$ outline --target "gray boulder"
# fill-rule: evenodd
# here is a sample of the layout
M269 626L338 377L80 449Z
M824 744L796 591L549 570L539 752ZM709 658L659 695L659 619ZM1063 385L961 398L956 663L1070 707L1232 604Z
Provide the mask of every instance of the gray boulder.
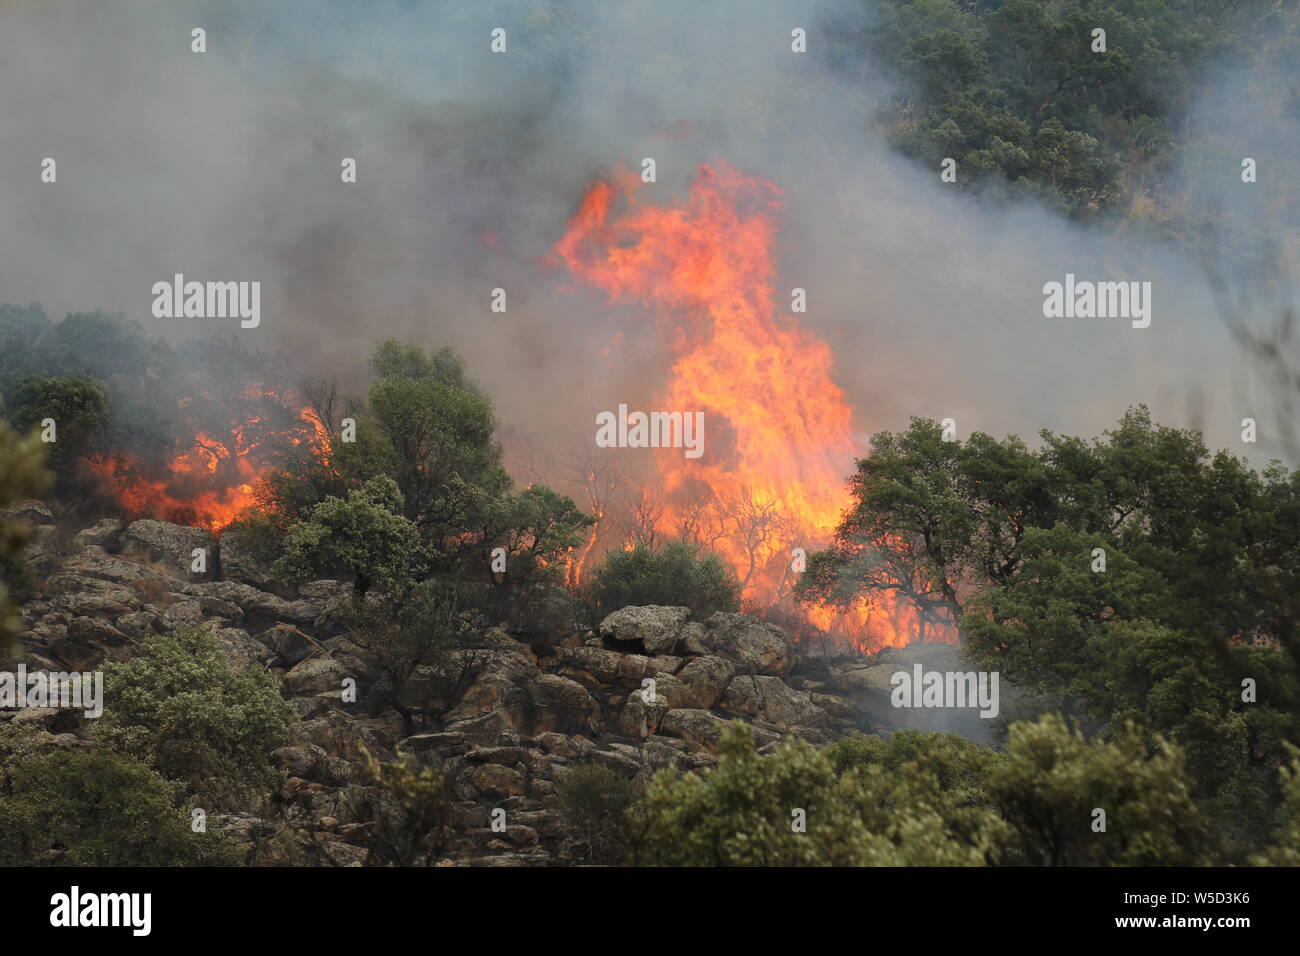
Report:
M608 615L600 624L600 634L621 642L640 642L648 654L671 654L675 648L680 632L690 612L687 607L649 605L625 607Z
M205 529L184 527L152 519L142 519L131 523L122 535L122 554L132 560L153 565L162 573L177 580L188 581L211 580L217 563L217 543L215 537ZM205 549L205 571L201 573L191 572L194 548Z
M781 677L790 673L797 660L796 646L785 630L773 624L762 623L746 615L729 612L717 612L708 619L708 628L703 643L712 653L730 659L741 673L763 674Z

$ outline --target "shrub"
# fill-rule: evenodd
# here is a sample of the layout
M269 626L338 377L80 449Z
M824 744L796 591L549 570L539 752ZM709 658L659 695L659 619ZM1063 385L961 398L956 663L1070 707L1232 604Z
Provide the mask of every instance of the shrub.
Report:
M276 679L261 666L251 666L242 674L235 673L212 634L195 628L182 628L169 635L156 635L145 640L140 654L126 662L105 665L105 709L95 728L96 738L124 754L145 761L169 779L183 782L192 792L217 805L231 799L247 785L268 785L278 779L270 764L270 752L285 742L296 715L292 705L282 699Z
M992 810L975 810L983 819L967 822L963 833L953 832L933 797L936 784L921 763L913 762L901 774L872 763L837 773L833 757L801 741L783 744L770 756L759 755L749 726L736 721L725 730L718 744L718 766L711 772L677 776L670 770L655 774L643 799L628 812L628 840L637 864L702 866L983 865L1000 828Z
M701 553L699 546L677 541L668 543L659 551L641 543L628 551L613 551L593 574L589 592L589 601L598 615L602 616L626 606L657 605L688 606L696 619L703 619L717 611L738 611L740 606L740 587L734 575L717 556Z
M1131 724L1111 742L1089 741L1058 714L1047 714L1036 723L1012 723L1006 759L994 768L987 783L990 794L1015 832L1015 843L1024 863L1031 865L1198 865L1211 862L1208 828L1191 798L1180 749L1157 738L1154 754L1149 754L1143 731ZM1094 830L1097 808L1105 811L1105 830Z
M610 865L622 862L626 852L621 833L624 816L635 799L631 783L607 767L594 763L578 763L567 768L557 779L556 805L561 817L586 847L588 862Z
M192 832L186 809L175 806L173 787L144 764L104 749L43 752L33 744L31 734L23 735L10 728L0 736L0 865L156 866L233 865L238 862L238 850L215 834Z

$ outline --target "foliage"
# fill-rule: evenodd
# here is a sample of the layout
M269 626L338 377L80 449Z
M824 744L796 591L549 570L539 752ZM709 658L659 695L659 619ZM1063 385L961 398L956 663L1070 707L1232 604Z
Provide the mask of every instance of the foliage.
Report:
M409 754L401 753L392 761L382 764L362 745L361 752L374 793L373 813L374 827L372 844L383 862L396 866L433 865L442 854L453 834L451 807L446 775L436 765L422 766Z
M403 499L396 482L384 475L372 479L343 499L329 497L313 508L308 518L292 526L285 539L282 555L271 568L275 576L292 584L307 580L314 574L326 571L343 571L353 576L354 598L362 602L372 585L386 591L400 591L410 585L418 560L418 533L414 524L401 514Z
M702 620L717 611L739 611L740 589L733 573L718 557L702 552L699 546L672 540L657 550L641 542L628 551L612 551L601 566L592 573L588 590L589 600L600 616L630 605L664 605L689 607L694 618Z
M751 729L736 721L725 730L717 746L718 766L714 771L680 776L663 770L652 779L642 800L628 813L628 832L633 861L639 864L705 866L890 865L983 865L998 823L991 811L983 811L983 821L966 834L950 830L933 800L934 780L920 763L909 764L910 773L892 774L876 763L837 772L833 758L803 742L782 744L770 757L758 755ZM796 832L797 811L803 812L807 832Z
M43 467L43 445L37 436L18 437L4 420L0 420L0 509L42 493L49 483L50 477ZM10 585L18 583L20 594L24 580L21 562L21 551L30 538L30 530L19 522L6 519L0 514L0 562L6 570L0 581L0 655L5 654L20 632L21 621L17 608L11 601Z
M1211 846L1208 827L1190 796L1180 749L1156 738L1155 753L1149 756L1144 732L1130 725L1111 742L1089 742L1058 715L1046 715L1039 722L1014 724L1005 760L994 766L987 783L989 793L1016 834L1013 843L1022 861L1031 865L1198 865L1210 862ZM1094 830L1095 810L1105 811L1105 832Z
M215 834L192 832L188 811L176 805L172 785L141 763L104 749L76 750L43 750L14 726L0 732L0 865L147 866L235 865L239 860L237 850Z
M1195 795L1228 840L1248 844L1265 837L1279 796L1264 770L1281 760L1283 742L1300 738L1297 623L1299 481L1277 466L1258 474L1226 452L1211 456L1196 433L1157 426L1141 407L1093 442L1044 432L1042 448L1031 451L1016 437L998 441L977 432L966 441L944 441L938 424L917 419L902 435L879 434L851 483L855 505L844 517L831 548L812 556L799 590L803 597L845 602L865 591L894 590L935 620L960 624L962 639L978 667L996 671L1044 707L1082 716L1119 738L1130 720L1182 746ZM1242 700L1246 677L1259 687L1256 702Z
M1031 0L967 3L956 0L881 0L869 22L840 41L839 59L844 70L859 72L863 47L899 89L881 117L897 146L936 170L944 158L956 159L960 186L1029 193L1080 219L1114 211L1150 189L1172 186L1180 148L1194 144L1177 136L1195 87L1219 62L1248 60L1284 14L1261 2L1239 3L1231 0L1067 0L1046 4ZM1106 52L1093 52L1093 30L1106 29Z
M425 581L412 587L408 592L352 604L347 611L347 639L357 651L368 676L367 698L396 710L403 718L407 736L415 732L415 719L440 710L455 698L479 661L467 648L468 636L460 615L464 602L464 588L444 581Z
M1250 862L1254 865L1267 866L1300 866L1300 748L1289 746L1290 762L1279 769L1284 799L1281 816L1282 824L1275 833L1271 842L1264 852L1253 857Z
M62 486L71 481L73 469L84 455L93 450L99 434L108 422L108 401L102 386L93 379L68 377L62 378L30 377L19 382L7 398L8 414L14 426L21 431L39 430L47 417L55 422L55 442L49 443L48 462Z
M607 767L593 762L569 764L557 778L555 802L561 819L576 833L579 840L587 847L587 861L602 865L613 865L621 862L626 851L622 841L622 826L627 812L635 799L631 782Z
M286 741L297 715L291 704L281 698L277 680L264 668L254 664L242 673L236 673L211 633L197 628L180 628L172 634L151 636L144 641L137 655L126 662L104 665L106 706L94 729L95 738L126 755L143 760L171 780L181 781L189 791L216 805L235 799L247 785L271 785L278 778L270 763L269 753Z

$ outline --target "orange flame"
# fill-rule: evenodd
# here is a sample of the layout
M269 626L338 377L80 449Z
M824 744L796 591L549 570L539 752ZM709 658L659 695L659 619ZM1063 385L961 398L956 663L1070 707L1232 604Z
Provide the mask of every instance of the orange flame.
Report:
M245 425L234 427L226 440L198 431L189 447L157 468L148 468L138 456L126 451L89 457L89 464L124 510L131 517L154 517L220 532L255 502L256 483L276 465L274 449L265 447L265 441L250 436L251 427L261 422L254 418ZM302 428L281 437L286 446L306 444L321 462L328 464L329 432L312 409L303 407L296 417ZM263 397L276 398L274 391L261 390Z
M591 185L555 252L577 278L608 293L611 302L636 300L660 311L673 366L655 409L705 413L705 452L693 461L676 449L655 451L665 505L655 529L705 543L734 567L748 601L769 606L789 602L793 547L810 550L827 544L849 500L846 483L857 449L853 437L851 408L832 376L832 349L789 315L779 314L775 304L772 244L784 196L780 188L725 166L701 166L686 202L669 208L636 203L637 177L619 177L618 186L601 180ZM845 611L822 606L804 612L813 625L845 635L859 648L906 643L919 633L915 609L886 592Z

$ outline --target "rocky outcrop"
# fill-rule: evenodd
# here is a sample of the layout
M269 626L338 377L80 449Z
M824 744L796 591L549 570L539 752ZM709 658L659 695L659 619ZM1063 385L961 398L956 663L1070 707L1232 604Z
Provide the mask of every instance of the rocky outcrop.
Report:
M148 564L161 573L169 577L184 581L210 580L214 577L217 561L216 538L205 529L183 527L151 519L141 519L130 524L122 534L122 553L127 558ZM193 570L196 549L202 550L204 571L198 572Z
M845 662L817 681L796 675L798 648L783 629L742 614L720 613L696 622L684 606L626 607L606 616L595 631L517 637L496 628L480 629L472 646L454 653L449 670L461 675L441 706L404 717L376 702L362 652L345 636L348 584L322 580L273 594L267 578L233 542L217 542L207 531L148 520L125 523L108 518L69 536L44 577L41 594L23 609L28 668L93 670L109 660L127 660L147 637L186 625L210 630L235 670L268 667L301 717L293 740L270 755L284 780L275 790L249 793L238 812L212 816L210 823L261 863L310 861L324 865L365 865L377 862L371 848L379 810L361 749L387 761L400 752L442 767L452 797L453 837L445 861L466 865L550 865L584 859L580 835L570 832L556 810L555 795L569 766L594 762L638 783L662 768L684 773L715 765L714 747L729 719L748 720L764 747L792 735L822 744L864 727L889 661ZM88 729L78 713L25 716L68 745L88 745ZM207 573L191 573L192 550L208 548ZM492 826L497 810L505 811L505 828Z

